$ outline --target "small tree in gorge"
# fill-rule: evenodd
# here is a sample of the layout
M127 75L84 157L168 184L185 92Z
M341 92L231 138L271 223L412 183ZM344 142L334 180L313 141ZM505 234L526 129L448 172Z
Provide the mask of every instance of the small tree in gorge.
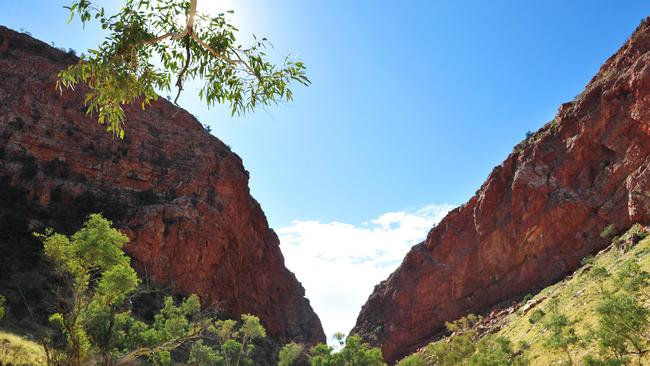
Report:
M36 234L43 240L45 254L51 261L64 282L69 298L61 302L58 312L50 315L50 322L58 331L62 342L46 340L48 364L58 364L78 366L89 364L114 365L133 365L145 358L155 365L168 365L172 363L172 352L183 345L191 346L190 354L186 357L191 365L218 365L235 366L252 364L253 340L267 336L257 316L243 314L241 323L231 320L218 320L202 315L198 296L192 295L177 305L170 296L165 299L163 308L156 314L151 325L132 316L130 299L140 282L122 248L128 241L127 237L111 226L111 222L96 213L89 216L83 228L70 237L47 230L45 234Z
M143 108L157 98L156 90L171 91L173 77L178 91L174 102L176 103L187 79L194 78L202 79L204 83L198 94L210 106L216 103L229 103L232 115L248 112L259 105L264 105L292 99L291 81L306 85L311 81L306 77L304 64L286 57L282 66L278 67L268 61L265 51L269 44L266 38L258 39L247 48L237 44L235 34L238 30L228 21L225 13L212 16L197 13L197 0L126 0L124 5L115 15L107 15L104 8L95 6L91 0L77 0L67 7L70 11L70 21L77 15L83 24L95 18L109 34L97 49L89 50L87 57L59 73L57 89L73 88L80 82L84 83L91 89L86 96L87 113L97 113L98 123L107 123L107 130L123 138L125 117L123 105L138 102ZM185 15L183 23L178 22L179 13ZM153 60L160 60L161 68L155 65Z

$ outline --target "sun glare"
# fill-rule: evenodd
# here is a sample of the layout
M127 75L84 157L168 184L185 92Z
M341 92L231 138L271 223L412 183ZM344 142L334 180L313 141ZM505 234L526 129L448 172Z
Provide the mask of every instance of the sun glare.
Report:
M239 2L232 0L198 0L197 7L198 12L209 15L214 15L232 10L235 13L228 16L234 26L240 29L249 29L251 19L250 15L251 15L246 6Z

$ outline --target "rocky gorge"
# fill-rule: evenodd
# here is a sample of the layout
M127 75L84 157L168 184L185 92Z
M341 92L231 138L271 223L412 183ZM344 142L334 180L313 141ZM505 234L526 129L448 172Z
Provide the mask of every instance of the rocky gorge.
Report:
M40 257L41 245L30 233L49 227L68 233L77 231L87 214L100 211L131 239L126 250L135 260L135 266L141 274L157 286L179 294L198 294L204 304L220 309L233 318L245 313L257 314L272 337L282 341L297 341L309 344L326 341L321 324L304 295L304 289L293 274L285 267L277 236L269 226L260 205L250 194L248 186L249 176L240 159L229 147L208 132L192 115L161 98L144 111L137 107L127 108L128 132L124 140L115 139L84 110L84 89L62 93L55 90L57 72L78 58L25 35L0 26L0 219L2 226L0 233L0 287L14 303L11 311L25 317L15 283L32 283L36 280L20 280L45 267ZM36 298L45 297L37 287L24 290Z
M560 279L577 268L582 258L603 248L613 236L635 223L650 221L650 21L647 17L626 43L603 65L584 90L575 100L561 105L555 119L520 143L501 165L497 166L470 200L450 213L429 232L425 241L413 247L397 270L375 288L361 312L353 331L374 345L381 346L386 361L393 362L435 339L444 329L444 324L470 313L479 313L500 302L538 290Z

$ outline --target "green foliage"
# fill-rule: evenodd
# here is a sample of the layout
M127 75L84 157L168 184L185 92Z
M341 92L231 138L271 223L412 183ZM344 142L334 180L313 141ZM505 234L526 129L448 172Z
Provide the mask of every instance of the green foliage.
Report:
M640 365L644 356L650 349L650 309L647 305L648 295L645 289L650 286L650 274L642 270L639 264L634 260L627 260L619 265L619 269L616 273L612 274L605 268L590 261L591 268L589 277L598 283L597 285L600 290L600 300L595 309L597 316L597 326L581 339L577 334L574 326L577 321L570 321L566 315L558 313L551 314L550 318L544 325L549 332L545 340L544 345L549 348L563 351L566 356L566 364L573 365L571 349L582 342L586 344L593 343L597 345L598 355L590 354L583 358L584 365L599 366L627 365L636 357ZM613 291L604 285L609 282L613 283Z
M253 340L265 337L266 333L258 317L248 314L243 314L241 324L238 328L238 323L233 320L220 320L212 321L206 330L205 338L210 340L216 346L208 346L202 341L194 343L191 349L188 362L193 365L205 366L218 365L226 365L230 366L241 365L253 365L253 353L255 348L252 342Z
M236 29L226 18L231 12L209 16L196 12L197 0L125 0L122 8L114 15L106 14L104 8L95 6L91 0L76 0L69 7L71 20L78 15L84 25L94 19L109 33L105 40L95 49L88 50L88 56L81 58L78 63L59 73L58 89L73 88L80 83L86 84L90 89L85 98L88 113L97 113L99 123L107 123L107 130L120 137L124 135L125 114L122 106L137 102L143 109L157 98L156 90L171 91L172 78L176 77L175 85L180 95L186 79L199 79L205 82L198 95L210 106L219 103L229 104L232 114L241 114L263 105L292 100L293 94L289 86L294 81L304 85L311 84L305 73L304 63L286 57L280 68L267 60L266 48L271 45L266 38L256 39L252 45L244 48L236 42ZM179 14L185 15L182 24L178 20ZM160 60L162 67L156 66L154 60Z
M595 257L592 255L587 255L589 256L585 256L581 261L581 263L583 266L592 265L595 263Z
M614 278L614 284L617 289L633 294L648 298L648 294L644 290L650 286L650 274L647 272L642 270L638 263L633 260L626 260L622 266L622 269L618 272Z
M539 322L544 316L545 315L544 311L540 309L537 309L533 311L528 319L531 324L535 324Z
M577 344L579 340L574 326L576 322L569 319L566 315L558 313L552 313L544 324L544 326L549 333L544 341L544 346L550 349L563 351L566 356L566 363L569 365L573 365L573 359L571 355L571 348Z
M62 332L66 340L66 363L79 365L87 361L93 352L102 353L102 358L107 359L114 345L115 331L115 319L119 314L128 295L133 292L139 283L139 279L130 265L130 260L122 251L123 245L129 241L127 237L111 227L111 222L96 214L89 216L82 229L69 238L48 230L42 235L36 235L43 239L45 255L53 262L56 269L64 279L71 294L70 302L64 309L50 316L50 323Z
M397 365L400 366L426 366L430 365L427 361L424 354L419 352L411 355L399 361Z
M145 357L155 364L168 364L171 351L183 344L191 342L201 337L209 319L201 319L199 298L193 294L178 305L169 297L165 298L163 308L155 315L153 324L149 325L132 317L130 313L119 314L117 321L117 349L113 351L113 355L124 362L133 361L141 357Z
M4 305L6 300L5 299L1 294L0 297L0 321L3 317L4 319L5 312Z
M455 366L459 365L476 366L521 366L529 364L522 351L515 351L509 339L505 337L489 335L479 338L478 332L473 329L478 320L477 316L471 314L456 321L446 324L447 328L453 334L445 339L431 343L423 350L400 361L398 366Z
M202 340L198 340L192 347L190 351L189 359L189 363L193 365L199 366L226 365L225 361L222 355L217 352L211 347L204 344Z
M615 237L612 241L615 246L620 249L626 251L648 236L648 232L647 228L638 224L634 224L626 233L619 237Z
M170 297L164 298L164 306L154 317L153 324L148 324L135 318L131 313L129 297L133 294L140 281L121 248L129 239L112 227L110 222L97 213L89 216L82 229L70 237L47 230L45 234L37 234L43 240L45 253L65 281L71 295L68 303L58 312L50 316L50 324L60 331L65 341L65 348L59 351L52 342L48 362L56 364L77 365L96 363L109 365L138 363L145 357L154 365L168 365L172 363L171 353L181 345L192 344L188 359L196 365L252 365L253 340L265 337L266 333L258 318L244 313L239 324L233 320L216 320L202 315L199 298L194 294L178 304Z
M647 342L650 335L650 324L646 323L646 315L650 305L650 276L650 240L647 236L648 228L641 225L634 225L628 231L613 239L611 247L583 260L584 266L563 280L542 290L533 297L535 307L526 315L521 311L514 311L499 322L500 329L494 335L507 337L522 355L528 359L531 365L542 366L568 364L568 358L563 348L549 348L549 337L563 336L565 342L557 342L558 347L566 345L575 364L593 366L650 364L650 346ZM547 325L554 316L563 315L567 318L556 322L554 332ZM421 350L413 364L434 364L421 362L426 354ZM536 319L535 310L546 313L540 319ZM567 330L563 334L558 330Z
M525 357L513 349L511 342L508 338L501 336L484 336L478 343L475 352L470 356L467 364L474 366L523 366L529 364Z
M650 274L642 269L635 260L627 260L622 265L620 270L613 276L614 292L603 291L603 299L596 308L598 323L591 335L591 339L597 343L599 353L598 357L590 355L585 358L585 365L624 365L630 363L632 358L637 358L640 365L644 354L650 350L650 335L648 331L650 327L650 308L646 305L650 298L646 290L650 285Z
M303 346L292 342L287 344L283 346L279 353L279 359L278 366L292 366L296 364L303 354L304 350Z
M623 362L633 354L641 354L647 352L648 346L648 337L647 330L649 325L649 315L650 311L636 296L628 294L617 294L607 298L597 307L599 318L597 327L594 334L604 361L613 360Z
M476 349L476 340L479 334L472 328L478 320L477 316L471 314L456 321L446 323L446 328L453 333L451 337L449 337L448 342L436 342L428 345L425 350L426 358L430 364L443 366L460 364L474 353Z
M336 353L332 347L322 344L316 345L310 351L310 361L312 366L380 366L385 365L380 349L371 347L366 343L362 342L361 338L357 336L349 336L344 340L340 337L342 333L337 333L337 339L342 342L343 348Z

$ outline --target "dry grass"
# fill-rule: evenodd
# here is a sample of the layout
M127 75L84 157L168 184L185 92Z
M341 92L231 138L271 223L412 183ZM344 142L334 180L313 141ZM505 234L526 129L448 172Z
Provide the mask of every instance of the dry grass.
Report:
M552 306L556 305L558 310L577 322L576 327L578 334L585 334L590 327L595 327L597 322L596 306L601 302L600 284L587 274L591 266L584 266L564 280L545 289L533 297L533 301L543 299L539 304L525 314L519 312L511 314L507 319L507 324L498 334L510 338L515 346L525 342L531 346L527 353L531 366L537 366L562 365L566 357L560 353L554 353L543 346L543 341L545 337L542 322L530 323L529 318L537 308L548 314ZM606 268L609 273L616 273L626 261L632 259L636 261L643 270L650 272L650 236L626 252L620 250L613 246L597 255L594 264ZM577 347L572 352L572 358L576 361L575 365L581 365L583 356L597 353L594 344ZM611 278L603 283L606 288L613 286ZM650 365L650 358L644 360L646 365Z
M9 332L0 331L0 366L37 366L46 364L45 354L41 345Z
M596 309L603 299L602 289L613 290L613 279L598 280L589 274L594 266L604 267L610 275L619 272L627 261L634 260L645 272L650 272L650 235L630 248L630 239L640 232L641 226L636 225L620 238L614 238L613 243L609 248L602 251L594 258L592 264L585 265L560 282L546 288L534 296L528 303L535 305L524 314L522 306L515 312L503 319L504 326L495 334L508 338L516 349L522 350L522 345L526 346L525 355L532 366L552 366L567 365L567 357L563 352L550 350L543 345L547 336L544 324L549 315L540 315L540 319L530 321L532 315L540 310L545 314L557 312L564 314L574 321L577 334L583 336L596 327L598 320ZM583 357L590 354L596 355L598 351L593 341L585 341L570 350L573 366L583 365ZM640 361L639 365L650 365L650 354L639 360L634 357L634 362ZM424 365L427 361L414 359L404 365Z

